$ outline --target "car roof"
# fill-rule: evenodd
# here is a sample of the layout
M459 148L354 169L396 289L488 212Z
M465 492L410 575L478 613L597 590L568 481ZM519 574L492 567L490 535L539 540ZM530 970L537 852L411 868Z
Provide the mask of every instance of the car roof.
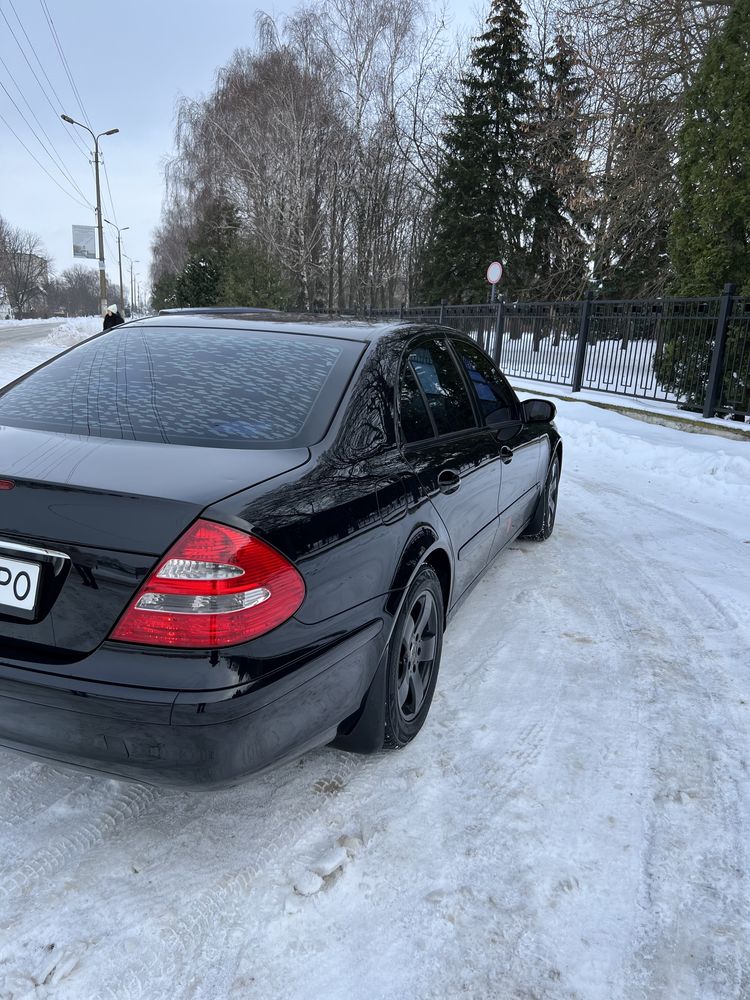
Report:
M297 314L274 313L270 310L259 310L195 311L165 310L158 315L133 321L133 325L153 327L172 327L206 329L223 329L300 334L370 343L397 332L410 330L427 325L402 321L389 323L337 318L314 318Z

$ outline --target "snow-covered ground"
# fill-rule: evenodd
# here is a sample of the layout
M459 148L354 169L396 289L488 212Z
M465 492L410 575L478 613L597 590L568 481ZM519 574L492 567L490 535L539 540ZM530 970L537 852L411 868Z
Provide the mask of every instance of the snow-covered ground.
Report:
M13 321L0 328L0 384L4 384L76 343L102 331L102 319L97 316L88 317L60 319L49 321ZM4 341L4 332L16 332L16 326L20 331L27 327L33 335L34 324L45 332L37 338L24 336L14 340Z
M559 401L559 420L566 451L556 531L544 545L517 541L488 572L448 631L435 701L425 729L406 751L366 759L326 749L232 790L198 794L176 793L92 777L0 751L0 998L58 1000L223 998L365 1000L380 998L515 1000L746 1000L750 995L750 792L747 757L750 744L750 443L647 424L579 402ZM0 383L14 373L0 352Z

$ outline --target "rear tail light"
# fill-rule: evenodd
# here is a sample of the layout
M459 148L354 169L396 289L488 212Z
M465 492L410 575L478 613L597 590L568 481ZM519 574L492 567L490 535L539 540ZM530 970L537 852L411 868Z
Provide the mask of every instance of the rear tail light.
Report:
M198 519L169 550L136 594L109 637L115 640L167 647L200 648L234 645L266 633L291 617L301 605L305 591L303 579L293 565L269 545L243 531L213 522Z

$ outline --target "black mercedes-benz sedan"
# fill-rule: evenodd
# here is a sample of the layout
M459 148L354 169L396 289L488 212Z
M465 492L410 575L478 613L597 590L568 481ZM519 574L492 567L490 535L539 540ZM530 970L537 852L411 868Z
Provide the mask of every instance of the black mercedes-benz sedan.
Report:
M445 624L494 557L517 536L546 539L554 527L563 450L550 401L520 401L502 374L470 337L432 326L294 323L216 313L168 315L118 326L66 352L0 390L0 746L128 778L177 786L227 784L328 742L360 753L404 746L425 722L436 684Z

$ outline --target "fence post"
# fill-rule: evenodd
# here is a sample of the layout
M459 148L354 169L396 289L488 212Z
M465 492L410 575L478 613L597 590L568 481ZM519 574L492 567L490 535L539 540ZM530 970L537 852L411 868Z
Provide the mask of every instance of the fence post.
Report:
M734 293L735 289L733 283L727 283L724 287L720 302L720 307L715 332L714 343L704 401L703 418L713 417L721 401L724 370L724 356L729 323L732 311Z
M440 304L439 325L444 327L445 323L445 316L447 301L448 300L442 297Z
M579 392L581 388L587 343L588 339L593 294L593 290L589 289L586 294L582 304L573 375L571 388L573 392Z
M501 294L497 303L496 311L492 358L499 367L501 363L502 341L504 333L505 315L505 303L504 296Z

